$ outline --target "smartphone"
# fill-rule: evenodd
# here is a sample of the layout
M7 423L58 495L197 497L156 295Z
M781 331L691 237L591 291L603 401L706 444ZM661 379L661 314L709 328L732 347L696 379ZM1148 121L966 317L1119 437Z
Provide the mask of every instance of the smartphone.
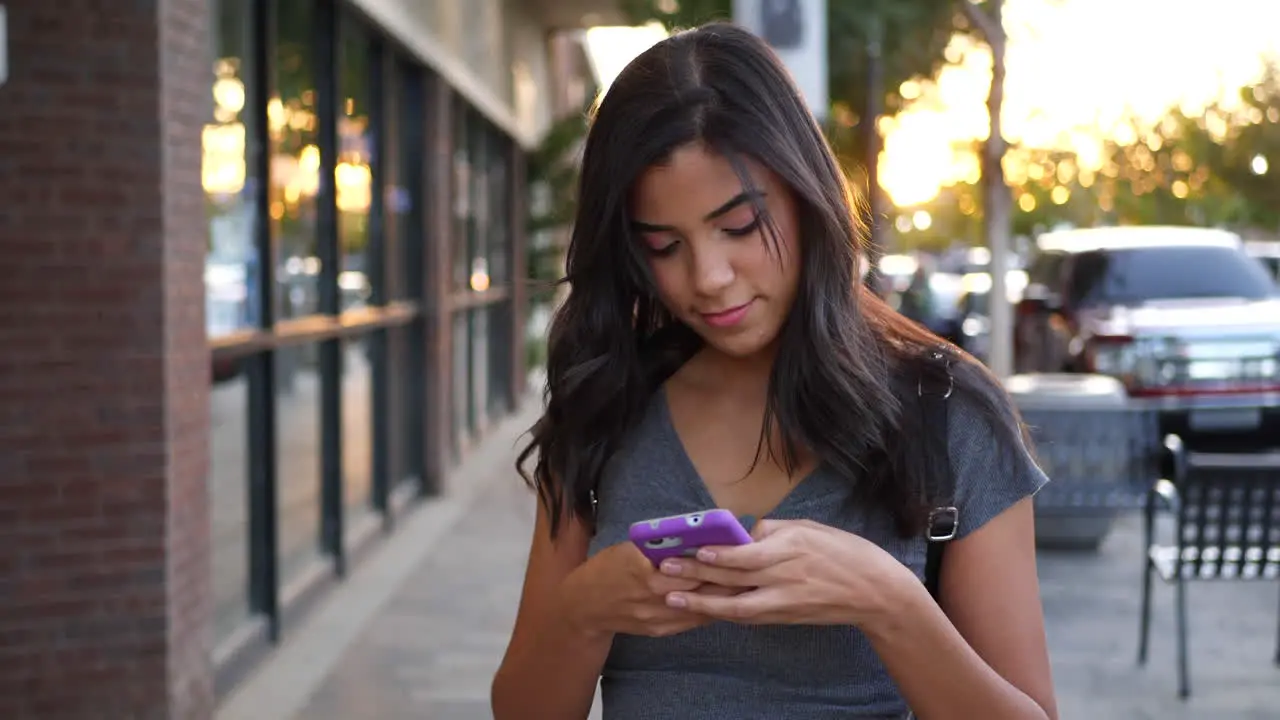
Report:
M751 536L731 511L717 508L708 510L636 522L630 526L629 538L656 567L666 558L693 556L700 547L718 545L742 545L752 542Z

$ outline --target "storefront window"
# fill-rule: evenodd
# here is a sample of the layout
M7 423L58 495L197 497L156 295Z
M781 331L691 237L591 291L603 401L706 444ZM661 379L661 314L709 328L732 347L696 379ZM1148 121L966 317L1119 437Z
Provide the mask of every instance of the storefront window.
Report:
M451 187L454 224L451 250L452 260L452 270L451 277L453 290L465 290L469 284L472 237L474 230L474 212L471 193L473 168L470 136L472 129L468 121L469 109L464 105L460 105L454 114L453 143L453 182Z
M210 226L205 272L207 334L213 338L257 325L259 318L254 291L258 271L256 249L253 242L254 202L246 191L247 161L246 148L253 114L246 109L246 85L251 54L248 50L248 3L244 0L216 0L213 5L214 34L211 82L212 96L211 112L202 131L202 180Z
M202 132L202 178L210 227L205 273L207 335L214 338L256 325L260 318L256 302L257 250L254 241L254 200L247 189L247 140L252 113L246 106L249 63L249 8L246 0L215 0L212 6L213 29L211 66L212 110ZM249 395L243 360L218 359L211 362L212 387L210 397L208 494L210 498L210 543L215 637L219 640L229 635L249 617L249 556L248 451Z
M317 312L320 263L316 246L316 196L319 184L320 153L318 148L314 59L314 3L310 0L277 0L274 88L267 107L271 151L270 170L269 211L277 247L278 308L280 318L296 317Z
M372 187L371 161L372 157L372 130L370 126L370 111L371 39L365 28L355 18L342 14L339 26L339 86L336 111L338 143L335 182L341 269L338 279L341 311L362 307L370 301L371 293L369 263L375 260L369 254L369 217Z
M473 111L467 116L469 125L467 139L471 170L469 188L471 212L468 251L468 289L479 292L487 290L492 286L491 272L488 263L489 232L492 225L490 194L491 158L493 148L492 133L489 124Z
M275 355L277 432L277 551L279 579L282 586L289 584L321 557L321 467L322 449L321 418L321 373L318 365L319 343L282 348Z
M455 448L459 445L456 441L469 439L474 427L474 419L472 415L471 390L472 367L470 353L470 325L467 311L459 311L452 316L452 360L451 403Z
M491 129L488 158L488 203L490 207L488 227L487 262L490 280L495 285L504 285L510 281L511 227L511 199L510 186L511 182L510 157L511 141L495 129Z

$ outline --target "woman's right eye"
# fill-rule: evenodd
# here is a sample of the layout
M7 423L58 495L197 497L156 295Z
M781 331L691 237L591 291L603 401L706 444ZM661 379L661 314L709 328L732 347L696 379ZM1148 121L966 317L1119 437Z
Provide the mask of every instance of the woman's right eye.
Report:
M666 257L672 255L676 250L679 241L672 241L665 244L659 244L646 242L645 246L650 255L657 257Z
M676 246L680 244L680 237L676 237L676 233L666 232L650 232L641 234L640 241L644 243L645 252L657 258L664 258L676 251Z

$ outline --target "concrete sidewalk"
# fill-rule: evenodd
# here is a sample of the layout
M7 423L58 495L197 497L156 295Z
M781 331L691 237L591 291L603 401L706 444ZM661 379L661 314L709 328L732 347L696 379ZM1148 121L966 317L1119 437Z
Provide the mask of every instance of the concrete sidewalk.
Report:
M366 566L359 568L313 619L222 707L219 720L330 720L399 719L467 720L489 718L488 691L514 618L532 524L532 497L511 470L517 436L533 421L532 407L499 428L455 478L447 500L433 502L415 514ZM1280 669L1272 665L1278 618L1276 583L1193 585L1190 591L1193 698L1184 703L1176 698L1171 589L1157 585L1150 663L1146 670L1135 667L1140 562L1138 522L1126 519L1098 555L1042 554L1040 564L1048 630L1062 719L1108 720L1161 719L1246 720L1280 717Z

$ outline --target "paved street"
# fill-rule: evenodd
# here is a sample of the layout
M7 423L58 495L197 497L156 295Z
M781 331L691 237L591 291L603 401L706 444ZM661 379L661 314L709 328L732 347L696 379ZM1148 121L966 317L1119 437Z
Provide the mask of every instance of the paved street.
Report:
M277 679L277 687L253 680L225 708L220 720L265 719L264 708L281 708L280 720L352 720L358 718L465 720L488 718L488 685L505 644L514 613L531 524L531 498L509 471L516 426L531 419L526 415L498 429L489 447L482 448L484 477L472 476L455 480L473 494L448 528L436 528L432 548L422 550L417 565L406 564L402 583L377 606L361 597L375 590L359 587L357 575L322 612L354 622L352 613L365 612L369 621L351 631L349 643L327 649L316 639L303 655L283 648L264 677ZM1062 718L1092 720L1175 719L1234 720L1274 718L1280 703L1280 669L1272 665L1280 590L1275 583L1196 585L1190 591L1193 698L1185 704L1176 698L1171 589L1158 585L1151 662L1145 670L1135 667L1140 556L1137 521L1124 521L1099 555L1041 554L1041 572L1049 635ZM420 542L417 529L407 528L387 544Z

